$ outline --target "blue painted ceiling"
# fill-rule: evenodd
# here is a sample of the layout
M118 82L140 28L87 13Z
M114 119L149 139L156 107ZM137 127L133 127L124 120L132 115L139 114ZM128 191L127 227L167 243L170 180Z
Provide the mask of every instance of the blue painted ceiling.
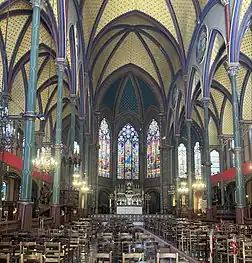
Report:
M107 90L104 96L102 101L101 108L106 107L113 111L115 108L116 104L120 103L119 109L119 113L127 111L131 111L139 114L139 107L143 107L144 113L149 107L153 105L159 107L157 102L156 97L151 88L145 81L137 77L134 77L138 85L132 83L132 78L130 78L126 81L128 82L122 81L122 78L117 79ZM118 96L118 94L123 88L123 92L122 96ZM142 101L143 105L139 105L138 101ZM136 92L135 88L139 88L139 92ZM120 102L115 100L120 97ZM138 94L140 94L141 98L137 98Z

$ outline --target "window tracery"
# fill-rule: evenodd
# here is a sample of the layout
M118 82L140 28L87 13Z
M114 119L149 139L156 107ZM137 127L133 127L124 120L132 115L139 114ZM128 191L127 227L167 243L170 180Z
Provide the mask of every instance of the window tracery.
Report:
M108 178L110 175L110 132L108 124L105 118L101 121L101 123L99 129L99 145L98 170L98 174L99 176Z
M153 119L149 126L148 130L147 139L147 178L152 178L159 177L160 175L160 148L159 150L160 144L160 134L159 127L157 121Z
M117 178L120 179L138 179L139 177L139 137L137 132L133 126L131 124L127 123L121 130L119 133L118 138L118 159Z

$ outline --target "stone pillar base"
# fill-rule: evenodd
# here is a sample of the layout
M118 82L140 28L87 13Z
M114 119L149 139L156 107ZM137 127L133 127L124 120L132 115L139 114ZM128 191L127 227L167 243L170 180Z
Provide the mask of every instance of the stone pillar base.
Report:
M60 211L60 205L58 204L52 204L51 207L51 216L53 219L53 223L55 227L61 226L60 225L61 222L60 221L61 216Z
M29 231L31 230L32 222L32 215L33 203L31 202L20 201L18 204L18 219L20 220L21 224L21 230L24 231Z
M206 216L208 220L212 220L213 218L213 208L211 207L212 208L207 208L206 212Z
M193 218L193 209L192 208L188 208L188 218L191 219Z
M236 224L244 224L245 214L245 208L236 207Z

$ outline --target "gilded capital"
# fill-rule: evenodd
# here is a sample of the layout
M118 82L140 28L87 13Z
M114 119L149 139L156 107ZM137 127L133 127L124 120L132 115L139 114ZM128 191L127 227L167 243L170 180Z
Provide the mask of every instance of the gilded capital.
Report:
M64 72L65 66L65 58L56 58L56 67L58 72Z
M237 62L230 62L232 63L228 63L227 66L227 71L230 76L236 76L238 74L240 67L239 68L239 63Z
M229 0L220 0L220 3L224 6L228 5L229 4Z
M31 0L32 7L40 7L38 8L43 9L46 3L45 4L45 0Z

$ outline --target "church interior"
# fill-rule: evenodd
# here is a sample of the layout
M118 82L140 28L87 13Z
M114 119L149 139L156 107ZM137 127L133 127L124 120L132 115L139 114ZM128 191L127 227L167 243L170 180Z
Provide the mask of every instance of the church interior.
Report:
M23 0L0 0L0 246L0 262L110 262L175 262L244 263L252 260L252 0Z

